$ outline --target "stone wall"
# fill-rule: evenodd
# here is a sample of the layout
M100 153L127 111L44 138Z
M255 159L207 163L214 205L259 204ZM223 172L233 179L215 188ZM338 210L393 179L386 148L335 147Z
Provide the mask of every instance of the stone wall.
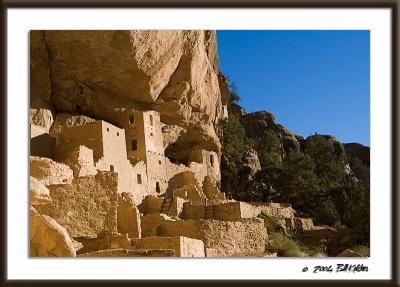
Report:
M212 200L204 200L197 202L190 202L184 203L184 208L183 215L185 219L214 219L228 221L239 221L243 219L252 218L256 218L259 214L258 210L252 211L251 206L243 202L229 202L225 200L218 200L215 202Z
M205 257L204 248L204 243L200 240L194 239L181 236L175 236L173 237L150 237L138 239L134 239L131 241L134 249L171 249L175 250L175 256L180 257Z
M76 126L64 128L59 136L57 143L55 157L56 160L62 162L64 161L66 156L70 154L78 145L83 145L93 150L94 162L104 156L103 144L102 131L102 121L97 121L81 126Z
M159 236L182 236L202 240L205 246L205 252L207 257L242 256L258 256L264 253L265 249L265 245L267 238L267 230L265 229L263 220L257 218L255 219L247 219L233 222L229 221L209 220L196 220L174 221L164 221L159 228Z
M160 214L164 201L164 197L147 196L146 197L142 202L139 207L140 212L144 214L144 215L153 214ZM182 216L183 211L184 207L184 203L188 201L184 199L176 196L175 195L172 199L171 205L167 215L171 216L175 216L179 217Z
M118 197L117 220L117 229L119 233L123 234L127 234L133 238L141 238L141 232L140 215L139 211L134 204L132 199L128 193L123 193Z
M213 151L201 150L193 150L189 156L189 169L195 173L198 180L201 184L203 181L205 176L207 175L214 181L219 183L221 178L220 173L220 166L219 157L217 153Z
M178 174L188 171L189 171L189 168L186 166L182 164L180 164L172 163L169 158L165 158L166 175L168 180L169 180Z
M141 216L141 234L142 238L147 237L156 236L160 236L160 227L164 222L169 221L177 221L173 219L172 220L169 216L162 214L151 214L147 215Z
M91 175L95 175L97 172L93 159L93 150L90 149L83 145L79 145L74 148L70 154L66 155L65 159L63 163L69 166L73 171L75 177L82 177Z
M45 214L53 218L61 225L66 228L69 234L74 237L96 237L99 232L104 231L117 231L117 174L109 172L100 172L95 176L91 176L74 179L71 184L63 185L54 185L48 186L53 203L36 207L41 214Z

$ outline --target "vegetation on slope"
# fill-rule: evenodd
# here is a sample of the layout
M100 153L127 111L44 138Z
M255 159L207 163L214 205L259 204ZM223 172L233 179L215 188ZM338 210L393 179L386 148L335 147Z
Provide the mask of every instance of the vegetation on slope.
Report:
M267 130L257 138L247 138L245 131L238 118L232 115L220 122L222 147L221 173L222 179L222 190L230 197L243 200L239 195L245 189L249 189L249 185L244 183L249 180L247 175L243 175L243 153L250 148L256 150L262 168L253 179L253 187L252 194L259 194L258 200L269 202L286 202L305 215L312 217L317 224L325 224L331 226L345 226L348 230L347 243L355 245L363 244L369 246L369 210L370 206L369 185L369 167L363 164L361 160L346 155L345 153L338 155L333 146L324 136L314 135L307 139L300 151L291 150L286 153L282 151L279 136L271 130Z

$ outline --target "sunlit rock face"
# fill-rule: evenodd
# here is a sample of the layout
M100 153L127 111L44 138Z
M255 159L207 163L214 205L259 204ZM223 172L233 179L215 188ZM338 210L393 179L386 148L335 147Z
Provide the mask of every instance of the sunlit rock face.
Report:
M35 31L31 33L31 75L33 75L31 89L31 108L44 108L56 113L65 112L78 114L117 123L116 112L122 108L151 109L160 112L162 123L171 126L178 126L180 131L179 136L169 137L174 141L166 143L167 145L179 141L180 145L189 146L196 145L219 152L220 144L214 129L214 125L222 115L221 95L218 78L218 60L215 31L177 31L173 30L147 31L136 30L134 31ZM179 153L171 147L171 154L179 157Z

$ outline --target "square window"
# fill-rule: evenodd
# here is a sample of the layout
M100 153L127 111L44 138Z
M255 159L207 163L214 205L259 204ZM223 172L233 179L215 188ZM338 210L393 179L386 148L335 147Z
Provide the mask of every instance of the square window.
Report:
M137 174L137 182L138 184L142 184L142 181L141 174Z
M107 132L109 132L109 128L107 128Z
M119 136L119 132L117 132L117 136Z

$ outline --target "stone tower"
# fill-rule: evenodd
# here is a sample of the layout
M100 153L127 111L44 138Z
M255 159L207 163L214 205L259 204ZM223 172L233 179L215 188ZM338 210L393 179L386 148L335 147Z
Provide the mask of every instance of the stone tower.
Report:
M166 167L163 144L163 137L161 129L160 114L155 111L141 111L132 109L124 112L119 124L125 129L127 153L128 157L132 162L137 161L144 161L147 167L147 179L149 191L155 191L158 193L165 193L168 184L166 177Z

